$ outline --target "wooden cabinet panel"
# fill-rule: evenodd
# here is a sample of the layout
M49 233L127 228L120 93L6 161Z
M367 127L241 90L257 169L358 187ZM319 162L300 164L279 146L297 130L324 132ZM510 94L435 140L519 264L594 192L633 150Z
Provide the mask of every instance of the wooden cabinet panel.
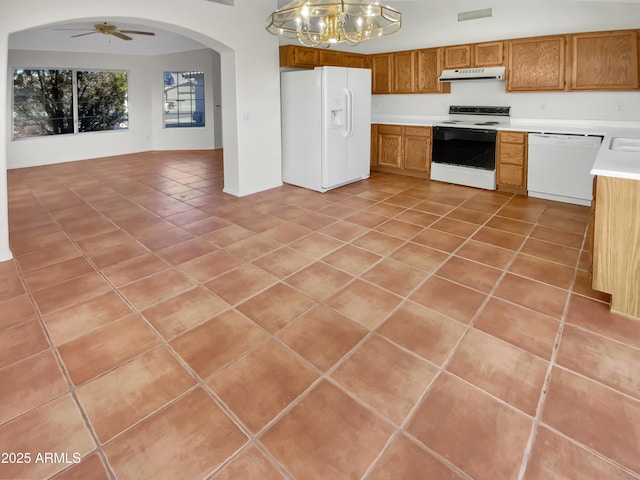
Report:
M593 284L593 268L595 260L595 255L594 248L595 244L594 240L595 226L595 216L597 196L597 176L594 176L593 180L592 199L590 207L590 212L588 228L588 234L589 264L588 271L590 276L591 284Z
M416 51L416 72L417 78L416 93L449 93L452 85L448 82L438 82L438 79L443 69L443 48L433 48L431 49L424 49Z
M471 45L457 45L459 46L445 47L444 50L444 68L447 69L470 68L472 64L471 52Z
M356 68L368 68L367 56L362 54L357 54L342 52L341 59L341 65L345 67Z
M415 84L416 75L415 72L415 51L404 51L402 52L395 52L393 55L393 86L392 93L414 93L416 89Z
M638 35L636 31L622 31L618 32L598 32L572 35L571 39L573 63L571 89L576 90L630 90L639 88L638 69Z
M373 124L372 129L372 135L375 139L375 146L372 142L372 155L371 166L373 170L383 171L419 177L428 178L430 169L432 143L432 128L420 126L378 125Z
M640 202L640 181L613 177L599 176L597 182L597 197L595 209L594 244L593 289L611 294L611 310L640 320L640 296L637 289L640 284L640 270L639 266L640 252L640 219L637 213Z
M403 168L408 171L423 172L429 173L430 169L431 147L431 127L404 127L403 144Z
M378 162L378 153L377 149L378 143L378 139L379 125L375 124L371 124L370 151L371 156L370 161L370 167L375 167Z
M527 142L528 134L525 132L515 132L499 131L497 137L496 160L496 172L498 189L503 190L526 194L527 182Z
M392 75L392 54L377 54L371 56L372 80L372 94L386 94L391 93L392 81L391 77Z
M293 45L280 46L279 55L280 53L280 67L314 68L319 65L319 50L312 48Z
M319 50L319 66L341 66L342 61L341 57L342 53L338 51L326 50Z
M524 165L525 149L525 145L506 143L505 144L504 139L501 147L500 158L501 163L507 163L517 165Z
M504 42L498 41L496 42L489 42L466 45L460 45L449 47L444 47L444 69L474 68L479 67L498 66L504 64Z
M504 64L504 54L503 50L504 46L504 42L489 42L487 43L474 44L473 57L473 66L478 67L499 66Z
M507 77L506 91L535 91L564 90L566 85L566 73L565 58L566 36L552 36L512 40L508 42Z
M524 171L523 167L515 165L501 164L497 174L497 182L499 186L504 186L523 187L524 181Z
M380 125L378 127L377 157L378 157L377 165L390 167L401 168L402 164L402 126Z
M499 135L502 142L514 143L519 144L524 144L527 139L526 133L522 132L504 131L499 131Z

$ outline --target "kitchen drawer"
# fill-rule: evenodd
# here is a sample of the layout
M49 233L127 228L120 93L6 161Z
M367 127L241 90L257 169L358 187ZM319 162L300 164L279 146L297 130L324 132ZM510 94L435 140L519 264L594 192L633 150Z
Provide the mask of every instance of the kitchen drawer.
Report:
M500 163L504 163L520 165L524 165L525 155L525 150L526 146L523 144L501 143L500 148L500 157L499 159ZM504 135L503 138L503 143L504 141Z
M393 135L398 135L398 136L402 135L402 128L404 127L397 125L388 125L380 124L378 127L378 133L380 134Z
M498 183L501 185L505 185L519 187L525 187L525 175L524 167L520 166L512 165L500 165L498 172Z
M510 143L514 143L525 144L526 142L527 134L522 132L515 132L501 131L500 133L502 142Z
M431 128L429 127L421 127L409 126L405 126L404 129L404 135L415 136L430 137L431 135Z

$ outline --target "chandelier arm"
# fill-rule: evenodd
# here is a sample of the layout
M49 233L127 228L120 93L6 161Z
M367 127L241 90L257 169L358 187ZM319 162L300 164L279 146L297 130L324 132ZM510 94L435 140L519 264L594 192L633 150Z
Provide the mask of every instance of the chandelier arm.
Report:
M298 39L303 45L312 46L321 45L327 47L333 44L344 43L350 46L356 46L364 41L397 32L401 26L401 13L391 7L378 5L376 0L297 0L292 3L272 13L265 22L265 27L268 32L283 38Z

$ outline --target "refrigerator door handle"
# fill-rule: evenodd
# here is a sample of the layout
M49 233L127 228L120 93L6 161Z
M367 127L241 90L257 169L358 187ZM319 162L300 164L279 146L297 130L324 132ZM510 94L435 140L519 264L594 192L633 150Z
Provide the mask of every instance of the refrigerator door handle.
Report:
M346 118L345 125L344 137L346 138L352 135L353 131L353 92L350 88L346 88L345 91Z

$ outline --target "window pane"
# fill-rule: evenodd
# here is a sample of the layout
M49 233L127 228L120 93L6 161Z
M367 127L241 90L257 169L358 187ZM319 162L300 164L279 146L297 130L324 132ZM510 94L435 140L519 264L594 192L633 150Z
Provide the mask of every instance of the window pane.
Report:
M164 95L165 127L201 127L205 126L204 102L204 73L199 71L188 71L186 72L164 72Z
M77 71L78 104L78 132L102 131L128 128L127 95L127 72L87 71Z
M74 133L73 112L73 87L71 70L49 70L45 69L35 70L18 69L14 71L13 138L19 138Z

